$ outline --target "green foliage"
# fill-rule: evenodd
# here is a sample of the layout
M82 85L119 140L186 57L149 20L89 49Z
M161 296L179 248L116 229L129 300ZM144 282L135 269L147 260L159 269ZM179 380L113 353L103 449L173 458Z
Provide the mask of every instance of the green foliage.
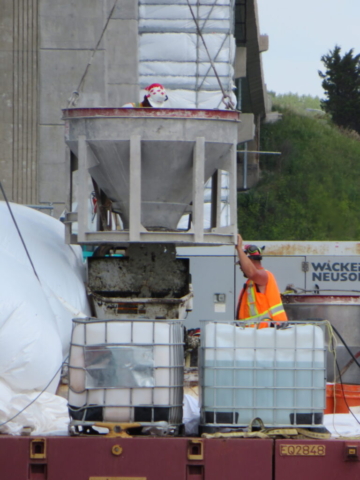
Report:
M263 125L261 132L261 151L282 151L281 156L265 155L260 156L261 179L257 186L246 193L238 194L238 219L239 231L247 238L262 240L358 240L360 235L360 191L359 187L360 175L360 138L350 138L324 118L313 118L298 114L289 109L279 109L284 118L276 123Z
M277 94L274 92L269 92L269 93L274 109L283 108L288 108L300 114L311 116L321 113L320 106L320 97L313 97L309 95L304 95L300 96L296 94L291 93L285 94Z
M333 120L337 125L354 130L360 133L360 120L359 116L360 108L360 55L353 56L353 49L341 56L341 47L335 46L334 50L320 58L326 68L325 73L319 71L319 76L323 78L322 87L324 88L327 99L321 101L321 106L325 112L331 114Z

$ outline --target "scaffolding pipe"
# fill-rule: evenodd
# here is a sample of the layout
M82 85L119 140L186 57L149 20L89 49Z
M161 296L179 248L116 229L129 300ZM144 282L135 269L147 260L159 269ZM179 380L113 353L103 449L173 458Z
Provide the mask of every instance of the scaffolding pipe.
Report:
M245 143L243 153L244 151L243 168L243 189L246 190L247 188L247 169L248 155L247 157L248 152L247 147L247 143Z

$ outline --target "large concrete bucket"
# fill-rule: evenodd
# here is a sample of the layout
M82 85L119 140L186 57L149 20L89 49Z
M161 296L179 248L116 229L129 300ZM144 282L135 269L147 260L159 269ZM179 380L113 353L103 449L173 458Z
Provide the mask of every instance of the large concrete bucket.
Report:
M98 108L94 109L70 109L64 110L66 133L66 142L74 154L78 156L78 137L85 137L89 152L88 171L99 187L112 202L112 210L121 216L125 229L129 228L131 198L129 185L131 158L137 155L141 158L138 164L141 171L141 224L148 229L162 229L175 230L180 219L193 200L193 160L198 138L204 138L204 170L201 181L206 182L218 169L230 171L231 162L235 160L234 144L236 148L239 113L231 111L154 109L147 108L135 109L119 109ZM138 140L140 147L136 147Z

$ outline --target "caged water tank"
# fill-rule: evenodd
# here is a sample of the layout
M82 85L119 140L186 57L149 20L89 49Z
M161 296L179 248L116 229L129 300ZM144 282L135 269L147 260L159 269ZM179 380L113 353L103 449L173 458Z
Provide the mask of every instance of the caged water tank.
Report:
M221 426L247 426L255 418L260 418L266 426L299 426L314 427L322 424L325 401L326 370L325 355L324 325L298 322L288 323L284 329L269 328L263 329L249 328L245 322L207 322L202 326L201 345L201 424L204 429L211 429Z
M69 362L69 410L73 420L107 422L132 422L144 424L162 421L174 426L180 425L182 421L183 379L183 327L180 321L138 321L100 320L93 318L86 319L74 319Z

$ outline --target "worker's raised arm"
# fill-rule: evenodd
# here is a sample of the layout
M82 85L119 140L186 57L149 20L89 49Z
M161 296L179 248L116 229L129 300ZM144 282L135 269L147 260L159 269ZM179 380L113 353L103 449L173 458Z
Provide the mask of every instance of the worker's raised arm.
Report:
M240 267L243 272L244 276L251 280L253 280L257 285L264 286L268 283L268 275L266 271L261 266L260 261L250 260L246 254L243 249L243 240L240 234L238 234L238 240L236 248L238 255Z

